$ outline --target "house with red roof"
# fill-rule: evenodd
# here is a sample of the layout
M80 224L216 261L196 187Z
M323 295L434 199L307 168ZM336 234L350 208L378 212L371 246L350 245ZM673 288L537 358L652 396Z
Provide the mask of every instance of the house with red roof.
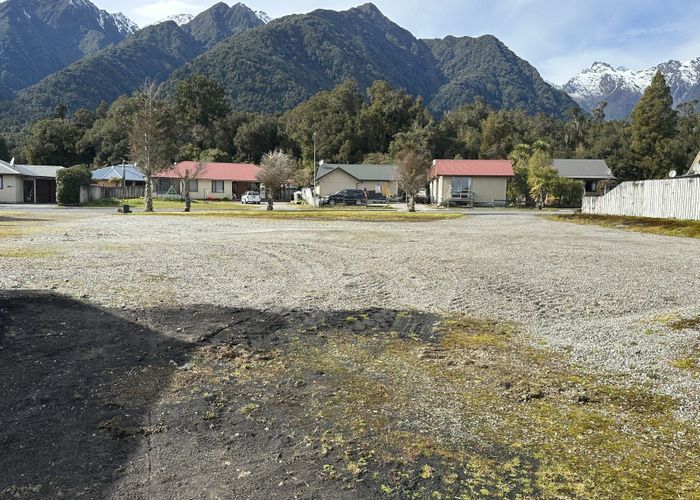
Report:
M256 164L210 162L204 164L202 169L195 178L190 180L190 195L192 199L239 199L244 192L251 190L260 191L260 184L257 180L257 175L260 168ZM183 192L183 183L185 178L191 178L197 170L198 162L190 161L184 161L178 163L169 169L154 175L154 192L158 195L162 195Z
M454 204L500 206L505 206L507 202L507 183L514 175L513 167L510 160L447 160L439 159L433 161L429 176L431 202L438 205Z

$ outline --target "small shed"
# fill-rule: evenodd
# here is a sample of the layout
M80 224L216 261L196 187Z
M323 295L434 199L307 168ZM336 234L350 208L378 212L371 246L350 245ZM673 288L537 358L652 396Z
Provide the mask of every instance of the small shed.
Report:
M605 160L599 159L553 159L553 167L558 171L559 176L583 182L586 193L597 193L601 181L607 181L615 179Z

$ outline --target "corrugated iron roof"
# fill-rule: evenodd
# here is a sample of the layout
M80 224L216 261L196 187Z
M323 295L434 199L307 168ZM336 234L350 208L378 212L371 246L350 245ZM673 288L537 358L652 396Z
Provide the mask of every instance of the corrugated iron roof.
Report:
M0 174L5 175L21 175L17 171L10 167L9 163L0 160Z
M125 172L126 181L133 182L143 182L145 179L145 175L133 165L128 164L123 166L119 165L107 166L96 170L92 172L92 179L97 181L102 180L122 179L122 174L124 170Z
M256 182L260 167L254 164L232 163L220 163L213 162L205 164L203 170L197 177L197 179L206 180L245 181L252 182ZM182 161L176 166L152 176L158 178L181 178L185 176L187 172L194 172L197 167L197 162L191 161Z
M610 169L605 161L601 159L553 159L553 165L561 177L577 179L610 179L614 178Z
M393 181L396 179L395 172L397 167L393 165L357 164L323 164L318 168L316 179L318 180L332 172L339 169L345 172L359 181Z
M433 178L440 176L457 176L480 177L513 177L514 173L511 160L445 160L441 159L433 161L433 167L431 168L430 177Z
M61 166L41 165L19 165L15 164L13 168L20 174L24 176L36 177L51 178L55 178L58 171L65 168Z

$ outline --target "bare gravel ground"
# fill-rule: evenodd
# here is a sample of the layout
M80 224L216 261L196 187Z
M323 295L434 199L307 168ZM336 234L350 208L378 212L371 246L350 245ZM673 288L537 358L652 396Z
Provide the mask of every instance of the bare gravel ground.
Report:
M49 218L56 218L25 236L0 240L0 252L21 249L38 253L38 257L2 259L1 289L50 289L108 307L146 307L166 303L170 305L210 304L261 309L290 308L314 310L377 307L447 313L454 312L521 323L534 343L569 352L573 361L596 369L651 379L666 393L687 397L695 419L700 403L700 381L671 366L671 361L688 356L700 341L698 328L675 331L666 325L674 319L700 316L700 241L643 234L554 222L535 215L477 216L457 220L410 224L340 222L239 220L155 216L124 217L102 212L51 212Z
M161 216L118 216L106 211L62 211L19 213L0 210L0 290L49 290L85 303L133 313L160 307L190 309L197 304L274 313L281 310L303 312L369 310L412 311L443 316L458 314L516 324L523 345L561 354L566 363L626 387L645 384L656 393L678 398L677 418L691 423L700 421L700 378L693 362L700 351L700 295L700 241L556 222L537 215L484 215L424 223L394 223L283 221Z

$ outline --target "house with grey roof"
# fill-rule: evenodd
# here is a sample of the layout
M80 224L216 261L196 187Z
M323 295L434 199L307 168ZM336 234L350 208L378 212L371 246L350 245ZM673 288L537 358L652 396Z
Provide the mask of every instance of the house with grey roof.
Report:
M59 166L14 164L14 160L7 162L0 160L0 203L56 203L56 173L64 167Z
M586 193L596 193L599 189L601 181L609 181L615 179L605 160L599 159L553 159L553 167L558 171L559 176L582 181L584 185Z
M398 184L396 178L396 166L392 165L346 164L326 164L321 161L316 177L316 192L321 196L326 196L345 189L366 189L370 193L382 194L386 196L393 196L398 194Z
M116 165L103 167L92 172L92 180L93 184L106 186L117 187L124 185L128 186L145 185L145 175L137 168L134 165L128 164Z

